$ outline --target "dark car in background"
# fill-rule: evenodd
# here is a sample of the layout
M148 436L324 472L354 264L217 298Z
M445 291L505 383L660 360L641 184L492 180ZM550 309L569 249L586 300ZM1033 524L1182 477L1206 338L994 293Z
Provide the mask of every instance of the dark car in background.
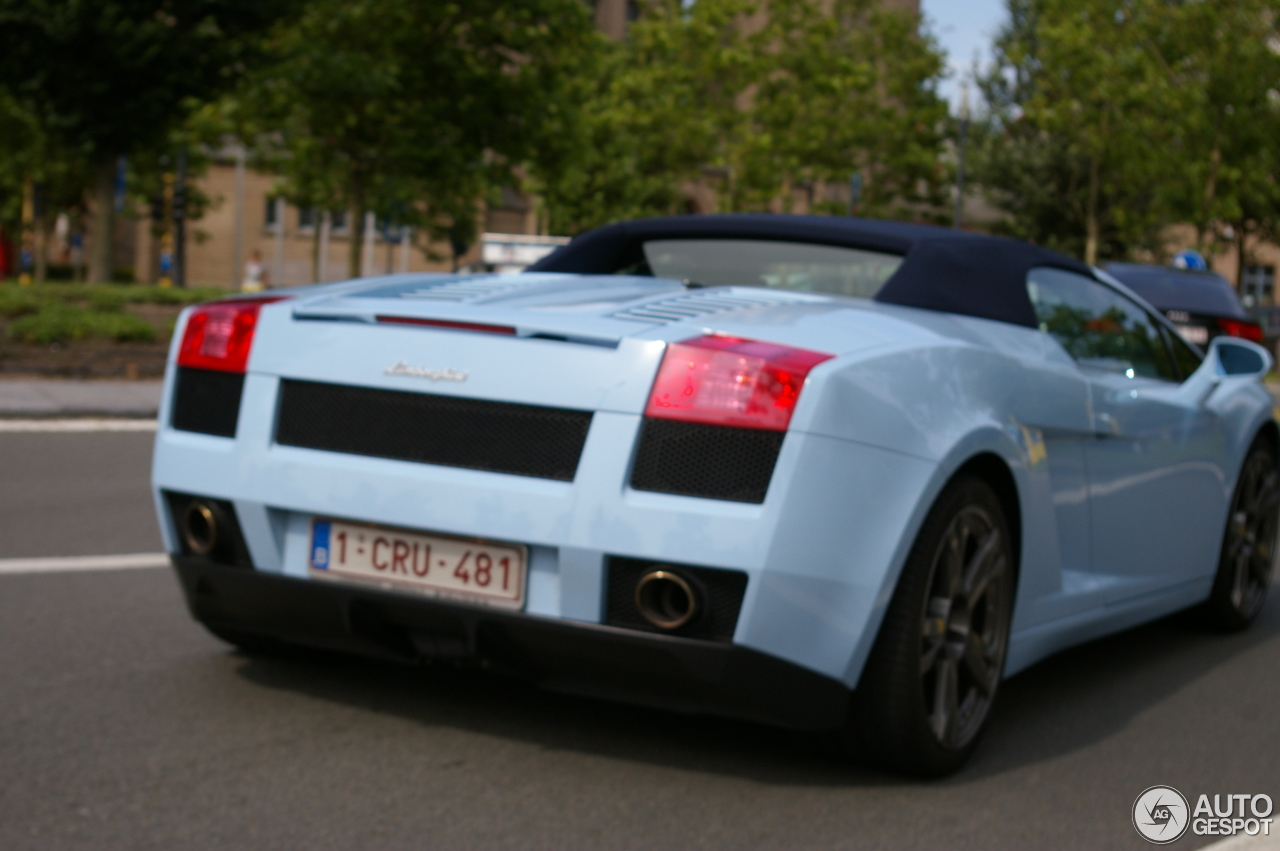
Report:
M1234 289L1226 279L1214 272L1183 270L1171 267L1132 263L1113 263L1106 266L1106 271L1163 313L1175 324L1186 341L1204 347L1216 336L1228 335L1263 343L1264 331L1247 313Z

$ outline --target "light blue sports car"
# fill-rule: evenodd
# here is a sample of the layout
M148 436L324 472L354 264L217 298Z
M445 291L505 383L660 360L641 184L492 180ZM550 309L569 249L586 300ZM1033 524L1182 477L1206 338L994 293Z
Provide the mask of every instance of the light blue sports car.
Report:
M836 218L755 215L678 217L623 223L589 232L520 275L401 275L217 301L186 310L175 332L155 448L153 484L162 530L193 615L215 634L249 651L294 643L398 660L477 666L525 677L548 688L813 729L838 729L850 750L899 771L931 776L957 769L975 746L1003 679L1062 648L1196 604L1221 628L1244 628L1259 612L1270 580L1280 500L1279 433L1261 379L1273 362L1265 349L1241 339L1216 338L1204 353L1120 283L1067 257L1019 242L922 226Z

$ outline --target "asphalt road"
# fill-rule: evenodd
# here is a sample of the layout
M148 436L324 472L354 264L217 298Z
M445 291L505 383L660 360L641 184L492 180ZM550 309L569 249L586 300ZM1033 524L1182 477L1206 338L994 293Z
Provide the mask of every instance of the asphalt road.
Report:
M550 694L485 675L388 667L325 657L249 658L206 635L186 614L172 575L156 569L0 576L0 849L110 848L463 848L807 848L1147 848L1129 823L1132 801L1148 785L1171 784L1187 795L1265 792L1280 803L1280 678L1280 601L1273 597L1256 628L1239 636L1209 635L1185 617L1175 617L1059 655L1008 681L978 756L963 773L939 783L915 783L846 765L818 739L748 724L687 717ZM149 434L0 434L0 558L153 551L159 547L146 486ZM1188 834L1173 847L1197 848L1213 840Z

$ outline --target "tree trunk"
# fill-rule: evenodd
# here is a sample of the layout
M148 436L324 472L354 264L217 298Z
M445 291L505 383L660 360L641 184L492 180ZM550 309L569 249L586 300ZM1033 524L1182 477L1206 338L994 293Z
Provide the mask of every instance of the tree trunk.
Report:
M1237 267L1235 279L1235 287L1238 293L1242 294L1243 278L1246 260L1246 231L1243 221L1237 225L1233 225L1237 258Z
M1097 157L1091 159L1090 166L1086 220L1085 263L1091 266L1096 265L1097 261L1099 236L1099 226L1098 217L1099 165Z
M1209 158L1209 171L1202 194L1202 207L1195 224L1197 250L1203 254L1209 254L1209 235L1212 231L1212 222L1214 221L1213 206L1216 199L1216 184L1221 165L1221 130L1215 133L1214 141Z
M116 169L116 156L107 156L99 162L93 190L90 230L91 241L88 273L87 278L90 283L110 282L112 270L113 219Z
M348 212L349 220L348 230L349 236L349 253L348 274L350 278L360 278L362 269L362 261L365 211L362 203L355 201Z
M320 219L322 215L317 207L313 215L313 239L311 249L311 278L313 284L320 283L320 264L321 224Z

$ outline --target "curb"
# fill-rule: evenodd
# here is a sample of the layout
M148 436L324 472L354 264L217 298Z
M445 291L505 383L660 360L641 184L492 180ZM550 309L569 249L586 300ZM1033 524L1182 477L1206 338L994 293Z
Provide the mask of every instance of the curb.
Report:
M127 381L70 379L60 380L38 379L0 379L0 419L104 418L153 419L157 416L163 382L158 380Z

